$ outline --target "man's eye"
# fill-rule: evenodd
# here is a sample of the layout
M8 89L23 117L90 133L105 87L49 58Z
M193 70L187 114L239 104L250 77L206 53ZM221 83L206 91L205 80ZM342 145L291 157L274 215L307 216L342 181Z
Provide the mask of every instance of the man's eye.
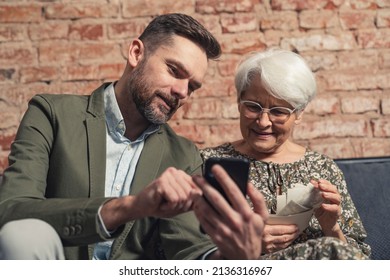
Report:
M169 70L174 76L178 76L179 74L179 72L177 68L171 65L168 65Z

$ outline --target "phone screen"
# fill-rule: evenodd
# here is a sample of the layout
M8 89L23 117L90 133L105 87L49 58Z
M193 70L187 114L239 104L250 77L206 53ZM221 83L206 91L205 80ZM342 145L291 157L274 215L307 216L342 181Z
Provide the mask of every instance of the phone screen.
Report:
M210 184L221 193L228 202L229 201L223 189L218 182L211 171L211 167L215 164L219 164L225 169L228 174L238 186L245 197L246 193L247 185L249 173L249 161L245 159L237 158L219 158L213 157L207 159L205 163L205 169L204 176L207 181Z

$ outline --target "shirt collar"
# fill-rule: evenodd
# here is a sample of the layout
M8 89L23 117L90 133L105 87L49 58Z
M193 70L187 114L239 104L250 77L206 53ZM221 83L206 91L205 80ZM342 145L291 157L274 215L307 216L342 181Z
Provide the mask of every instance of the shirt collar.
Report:
M114 135L119 134L123 137L126 130L125 123L117 102L114 89L114 83L112 83L104 89L104 101L106 120L108 130L110 134ZM148 136L159 130L160 126L155 124L151 124L140 136L136 141L142 141Z

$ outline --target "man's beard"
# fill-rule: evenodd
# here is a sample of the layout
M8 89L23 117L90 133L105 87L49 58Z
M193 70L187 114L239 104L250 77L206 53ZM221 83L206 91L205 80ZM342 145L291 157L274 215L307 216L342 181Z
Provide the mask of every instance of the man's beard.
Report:
M170 95L158 90L154 91L152 95L150 95L151 89L148 84L146 79L145 66L145 59L143 59L138 66L134 69L128 81L129 94L132 97L137 109L140 113L146 119L151 123L156 124L162 124L167 122L173 115L179 107L179 100L175 98ZM158 108L152 104L153 100L157 99L160 98L171 108L167 109L163 104L157 104Z

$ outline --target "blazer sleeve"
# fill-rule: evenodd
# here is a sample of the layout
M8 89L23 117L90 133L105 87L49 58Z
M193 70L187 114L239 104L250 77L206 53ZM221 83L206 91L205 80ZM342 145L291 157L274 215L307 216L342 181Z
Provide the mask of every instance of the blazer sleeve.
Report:
M15 139L11 147L11 152L9 158L9 167L5 170L2 184L0 188L0 227L8 221L27 218L35 218L43 220L51 224L60 236L64 245L83 245L103 240L97 222L96 216L98 209L107 199L103 197L89 198L86 186L77 185L73 181L71 186L66 184L67 175L61 176L66 179L58 178L59 185L48 185L48 169L59 170L72 166L73 162L64 158L56 158L54 148L58 143L56 137L61 128L61 115L57 113L57 109L50 99L43 96L36 96L30 101L29 106L22 120ZM50 197L47 193L54 193L57 187L62 194L59 198ZM74 109L86 107L84 103L77 99ZM78 191L85 189L85 197L74 196ZM66 122L74 122L72 118Z

